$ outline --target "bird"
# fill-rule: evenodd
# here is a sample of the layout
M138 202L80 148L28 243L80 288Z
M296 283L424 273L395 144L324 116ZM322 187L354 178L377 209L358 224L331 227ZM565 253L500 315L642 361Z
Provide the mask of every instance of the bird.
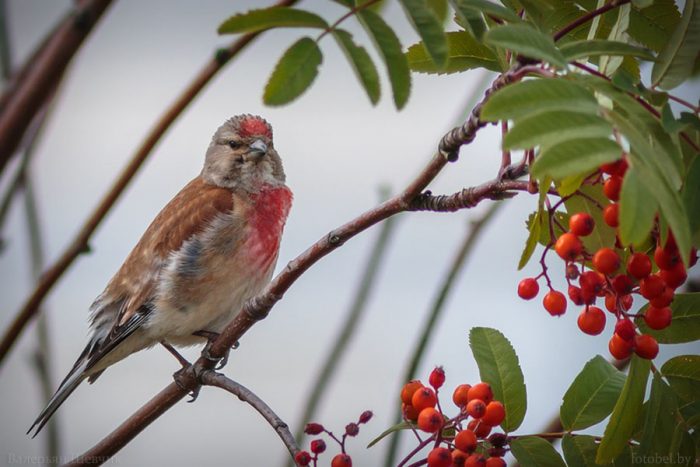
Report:
M174 346L183 347L205 343L220 333L241 309L246 301L258 294L271 279L277 260L281 238L294 196L288 187L281 159L273 144L272 128L268 122L259 116L244 114L229 118L216 130L208 147L202 172L186 185L157 215L119 269L90 306L90 329L88 343L63 381L27 433L33 432L35 437L59 407L85 379L91 384L110 366L132 354L160 343L177 356Z

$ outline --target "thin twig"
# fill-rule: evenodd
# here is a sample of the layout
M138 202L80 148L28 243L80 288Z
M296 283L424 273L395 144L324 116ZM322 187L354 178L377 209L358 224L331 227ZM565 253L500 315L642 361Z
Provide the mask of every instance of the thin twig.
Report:
M612 0L611 2L578 18L567 25L554 34L553 39L557 41L573 30L596 17L601 15L615 8L630 2L632 0Z
M200 379L202 384L219 387L233 394L243 401L252 406L270 425L273 428L287 448L292 458L300 450L298 445L288 426L266 403L250 390L227 377L223 374L212 371L206 371L201 374Z
M377 3L381 0L369 0L359 5L353 6L348 12L343 15L335 22L326 28L316 39L317 42L321 40L325 36L335 30L344 21L352 16L356 15L360 11L367 8L372 5Z
M313 387L308 397L295 434L296 439L302 442L304 437L304 427L313 417L320 401L339 364L340 360L345 353L351 338L354 334L367 306L368 299L376 283L376 277L385 255L389 241L396 225L397 217L390 217L382 225L375 242L370 251L366 265L362 270L360 283L349 308L344 321L339 328L339 334L333 341L333 346L320 369L318 376L313 379ZM384 189L381 195L383 201L388 197L388 193Z
M42 276L41 280L25 302L0 341L0 366L28 322L36 313L40 304L69 267L80 254L88 251L88 245L91 237L156 145L165 133L186 108L225 64L247 46L260 33L249 33L236 40L227 48L220 51L203 68L163 114L141 144L123 171L84 224L75 238L58 259ZM281 0L274 5L281 6L290 6L298 0Z
M440 285L439 290L431 306L430 311L421 327L422 331L417 343L412 348L414 349L410 360L404 372L401 384L415 378L425 350L433 333L434 328L443 311L450 293L457 278L462 270L470 252L478 239L481 232L497 211L502 203L493 203L481 218L470 223L463 239L452 260L447 273ZM395 465L398 446L399 436L392 436L385 460L384 465L389 467ZM397 405L398 410L395 411L393 419L396 424L402 420L401 408ZM404 462L410 458L409 456Z

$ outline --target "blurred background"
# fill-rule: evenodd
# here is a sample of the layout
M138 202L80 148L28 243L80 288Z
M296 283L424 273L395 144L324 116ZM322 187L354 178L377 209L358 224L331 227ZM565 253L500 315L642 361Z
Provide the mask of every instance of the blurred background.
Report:
M430 158L441 136L463 116L469 98L485 79L482 71L446 76L413 75L411 98L403 111L396 112L382 66L382 100L374 109L330 36L321 43L325 58L315 83L301 98L286 107L266 108L261 99L264 83L284 50L307 30L279 30L263 34L218 75L172 126L89 243L93 253L80 257L49 295L45 305L52 348L50 362L55 388L86 344L88 309L161 207L201 169L204 153L214 130L228 117L241 113L260 114L270 121L295 199L282 244L278 269L332 229L378 203L380 186L401 189ZM231 14L264 4L254 1L121 0L113 3L71 64L31 166L37 195L48 263L53 262L71 240L158 117L211 56L233 39L216 35L216 27ZM556 413L563 393L587 360L597 353L605 356L613 322L602 335L590 338L577 330L575 308L559 319L550 318L538 301L520 301L515 293L519 279L539 273L536 261L519 273L516 268L527 233L523 222L536 205L536 199L523 194L506 203L483 232L456 283L418 372L424 380L435 365L445 366L447 396L457 384L479 382L478 371L468 346L468 330L475 326L496 327L510 339L519 356L528 390L528 412L519 434L539 432ZM347 446L357 465L380 465L388 441L366 450L365 445L391 424L405 367L438 288L472 221L487 209L487 201L475 209L454 214L418 213L400 215L365 314L314 419L339 433L364 410L371 409L376 415ZM223 372L261 396L292 428L298 424L304 402L355 293L364 266L379 230L376 226L322 260L298 280L268 318L246 334ZM272 429L248 406L220 389L204 388L195 404L179 403L154 423L109 462L116 465L282 465L287 452ZM109 370L93 386L82 385L57 412L63 460L82 454L171 381L178 364L162 347L134 355ZM37 341L32 324L0 369L0 464L28 463L44 454L44 432L34 441L24 434L44 404L31 360ZM22 202L14 202L2 236L6 243L0 255L0 325L4 330L33 287ZM6 2L13 64L20 65L73 3L69 1L14 0ZM500 161L498 132L491 126L480 132L475 142L463 150L459 162L448 166L430 188L435 193L450 193L495 177ZM418 39L394 1L383 12L407 47ZM333 22L346 11L332 2L315 0L299 3ZM379 58L354 18L343 24L380 64ZM658 360L700 349L664 345ZM698 82L679 91L679 95L697 101ZM552 276L563 277L563 265L552 258ZM400 452L407 453L415 442L406 436ZM185 350L187 358L197 358L199 348ZM8 175L0 181L0 193L7 187Z

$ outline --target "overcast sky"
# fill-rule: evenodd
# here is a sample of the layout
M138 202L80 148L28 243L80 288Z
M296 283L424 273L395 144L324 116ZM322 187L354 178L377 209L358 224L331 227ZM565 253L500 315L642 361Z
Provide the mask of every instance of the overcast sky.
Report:
M267 32L216 77L171 128L91 240L92 254L79 258L45 301L54 349L51 360L57 385L87 342L87 310L161 207L199 171L212 133L226 118L241 113L260 114L271 122L295 200L282 243L278 270L325 233L376 204L380 185L401 189L428 160L442 135L453 126L482 75L480 71L442 77L414 75L411 97L404 111L396 112L382 66L382 102L373 109L333 40L323 40L324 61L314 86L291 106L265 108L261 98L265 81L284 49L307 31ZM147 1L116 0L73 61L33 164L48 260L60 255L155 121L217 48L232 40L216 34L217 25L231 14L263 3L251 1ZM420 370L423 379L437 363L446 367L448 393L458 384L480 381L466 338L472 326L498 327L512 342L520 358L528 390L528 414L519 433L537 432L557 411L563 393L587 360L597 353L606 356L612 322L601 336L587 337L576 329L577 310L573 307L560 319L551 318L537 302L520 302L515 293L519 279L538 273L535 264L520 272L515 269L526 237L525 218L537 205L534 197L520 196L505 205L482 236L458 280ZM428 213L402 215L358 335L354 338L315 420L339 431L367 408L377 415L348 446L358 465L378 465L388 442L366 450L363 446L389 426L401 383L399 379L440 281L469 224L486 206L452 215ZM378 229L373 228L321 261L298 281L268 317L244 337L224 372L256 393L294 427L317 370L341 322ZM222 390L205 388L195 404L179 403L119 453L114 465L278 465L286 452L270 427L250 408ZM107 371L94 386L82 385L58 411L66 457L81 455L169 382L179 364L160 347L131 357ZM42 407L35 375L27 363L35 345L35 334L27 331L0 370L0 463L42 454L42 436L33 441L23 434ZM0 324L4 329L31 289L23 215L17 202L4 233L9 245L0 258ZM435 193L449 193L494 177L500 158L497 131L488 127L430 187ZM19 64L70 5L69 1L14 0L7 3L14 61ZM384 13L407 46L417 39L394 2ZM328 1L313 0L300 3L334 22L345 11ZM353 19L343 24L369 49L372 45ZM664 346L659 360L698 349ZM562 262L551 258L552 274L563 276ZM695 84L682 91L696 100L698 88ZM184 352L195 359L199 349Z

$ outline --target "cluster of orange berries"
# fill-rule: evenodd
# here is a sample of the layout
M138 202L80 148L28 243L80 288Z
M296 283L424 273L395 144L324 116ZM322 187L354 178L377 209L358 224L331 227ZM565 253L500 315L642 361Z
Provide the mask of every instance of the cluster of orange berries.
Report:
M348 437L356 437L359 433L360 425L367 423L373 416L372 411L364 411L359 417L357 422L352 422L346 425L344 433L340 439L330 431L326 430L324 426L318 423L308 423L305 428L305 433L314 436L324 433L340 446L341 452L334 456L331 462L331 467L352 467L352 458L346 453L345 442ZM326 451L327 447L323 439L318 438L311 441L309 449L311 453L305 450L298 451L294 457L295 461L298 466L317 466L319 455Z
M558 237L553 245L555 251L566 263L566 279L568 283L568 298L576 305L584 307L578 318L578 326L585 334L598 335L605 329L606 313L595 305L597 298L604 298L605 308L616 317L615 330L609 342L609 352L617 359L627 358L634 352L642 358L653 359L658 353L658 343L651 335L641 334L631 318L639 316L629 312L633 303L633 295L638 294L650 302L642 317L648 327L655 330L662 330L671 324L672 312L669 306L674 298L675 290L687 280L687 273L671 231L664 245L658 244L653 254L653 261L659 270L653 272L652 258L644 252L626 251L617 240L616 248L602 247L591 255L585 249L580 238L590 235L595 229L595 221L589 213L574 213L569 219L569 230ZM613 163L601 166L600 171L610 175L603 183L603 193L612 202L603 207L602 217L605 223L614 228L618 227L619 200L621 187L627 164L623 158ZM543 306L553 317L564 314L567 307L567 299L563 293L552 289L550 284L550 291L544 296ZM538 278L547 275L544 270L537 278L525 278L518 284L518 295L526 301L536 297L539 291ZM697 261L697 251L693 249L690 255L690 267ZM629 254L623 269L622 255ZM593 268L586 271L587 261ZM571 283L578 278L578 285Z
M428 467L485 467L504 467L506 464L502 457L506 454L507 437L501 433L489 435L493 427L500 425L505 417L505 409L502 403L493 399L493 391L489 384L481 382L474 385L462 384L456 387L452 397L453 403L460 409L460 413L452 418L444 417L439 399L439 390L445 382L445 373L441 367L436 367L429 376L429 386L425 386L420 380L413 380L405 384L401 391L402 409L405 420L414 424L420 430L433 435L422 443L431 444L435 447L428 453L426 461ZM466 427L462 426L467 421Z

